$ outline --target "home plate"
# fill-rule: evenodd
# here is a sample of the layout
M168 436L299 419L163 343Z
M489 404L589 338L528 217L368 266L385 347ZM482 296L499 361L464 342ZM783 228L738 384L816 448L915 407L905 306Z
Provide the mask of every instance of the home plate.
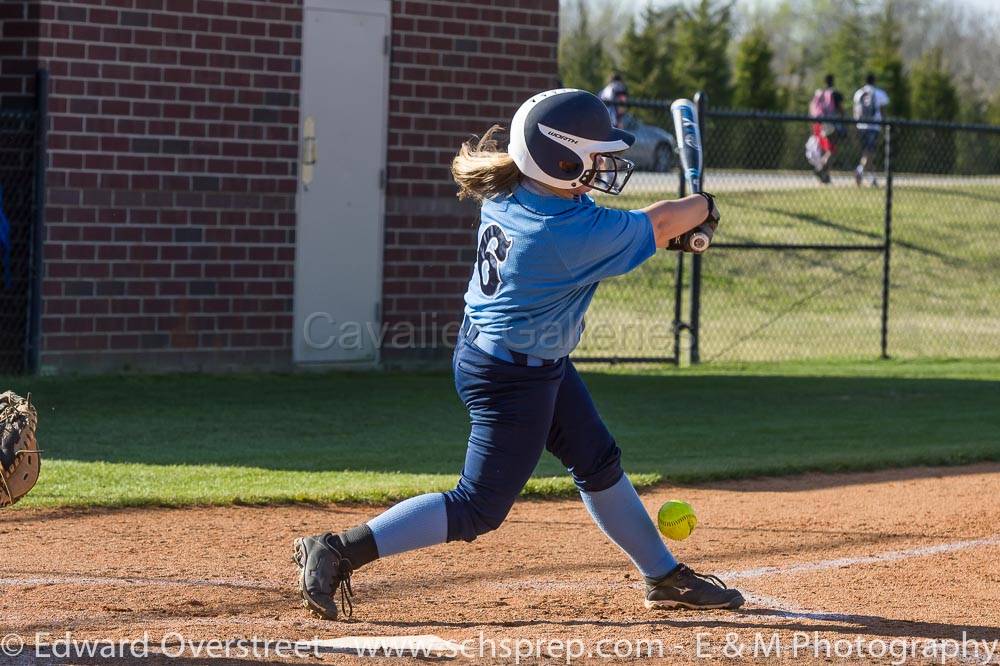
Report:
M351 636L329 639L320 639L295 642L296 647L322 653L348 653L360 656L440 657L456 657L462 655L464 649L461 644L443 639L435 635L412 635L408 636Z

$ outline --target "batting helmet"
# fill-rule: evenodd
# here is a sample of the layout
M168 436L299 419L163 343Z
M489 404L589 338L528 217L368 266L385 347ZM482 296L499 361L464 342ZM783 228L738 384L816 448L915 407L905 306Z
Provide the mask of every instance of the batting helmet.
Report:
M607 106L596 96L586 91L574 89L556 89L537 94L522 104L512 119L508 152L524 175L556 188L569 189L584 185L606 193L617 194L622 191L634 167L633 162L612 154L625 150L634 143L635 137L630 133L612 126Z

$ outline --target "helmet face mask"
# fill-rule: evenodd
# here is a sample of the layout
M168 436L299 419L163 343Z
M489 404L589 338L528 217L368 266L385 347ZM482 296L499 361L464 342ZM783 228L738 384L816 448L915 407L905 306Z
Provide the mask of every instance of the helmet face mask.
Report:
M631 147L636 137L628 132L612 126L607 107L592 93L574 89L557 89L539 93L520 106L511 123L511 137L508 152L523 175L553 188L571 190L584 186L610 194L620 194L634 168L633 162L615 155Z
M587 186L595 190L609 194L618 195L624 188L636 165L631 161L611 153L599 153L593 155L593 166L581 175L579 180L580 184Z

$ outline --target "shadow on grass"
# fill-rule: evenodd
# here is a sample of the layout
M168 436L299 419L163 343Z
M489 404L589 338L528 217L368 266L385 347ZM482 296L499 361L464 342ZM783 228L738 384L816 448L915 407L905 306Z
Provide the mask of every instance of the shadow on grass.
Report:
M1000 196L990 196L978 191L976 192L960 189L948 189L943 187L927 186L921 186L920 191L923 193L932 194L945 197L957 196L987 202L1000 203ZM905 184L902 194L907 194Z
M883 233L861 230L814 215L775 208L760 207L760 210L779 215L790 217L810 224L877 241L881 243L883 239ZM934 257L951 264L962 263L954 257L935 250L895 238L892 242L892 246L909 249L923 255Z
M40 413L40 440L48 459L157 465L218 465L294 471L347 471L458 474L463 463L468 426L466 413L446 374L370 374L45 378L19 379L14 388L32 391ZM979 380L858 377L656 375L586 374L598 407L624 451L623 462L629 473L653 473L671 481L688 483L813 471L865 470L908 465L941 465L1000 459L1000 409L1000 383ZM565 475L557 461L545 453L536 474L547 476ZM814 484L838 484L836 478L816 477Z

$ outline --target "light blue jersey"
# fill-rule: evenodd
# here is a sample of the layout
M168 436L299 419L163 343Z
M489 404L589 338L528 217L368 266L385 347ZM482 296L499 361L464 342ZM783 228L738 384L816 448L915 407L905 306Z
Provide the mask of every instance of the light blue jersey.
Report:
M477 249L477 263L465 297L465 314L481 335L510 350L546 359L557 359L568 355L579 343L584 328L584 316L600 280L629 272L654 254L656 250L652 226L647 215L640 211L625 211L600 207L586 194L576 200L538 194L521 185L510 195L485 201L482 207Z

